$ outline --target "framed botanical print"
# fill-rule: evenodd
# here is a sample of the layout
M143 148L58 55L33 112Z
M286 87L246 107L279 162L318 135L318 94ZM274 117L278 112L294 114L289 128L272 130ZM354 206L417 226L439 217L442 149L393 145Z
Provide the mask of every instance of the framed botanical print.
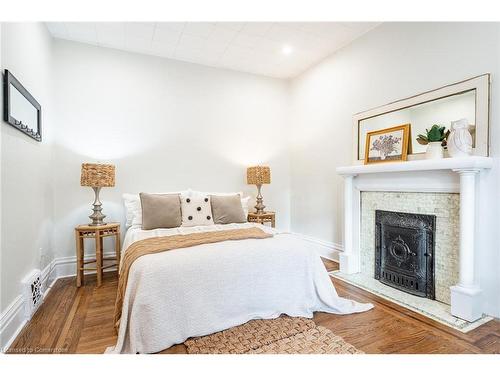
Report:
M370 132L368 132L366 136L365 157L364 163L366 164L386 162L403 161L407 160L409 140L410 136L410 123L393 127Z

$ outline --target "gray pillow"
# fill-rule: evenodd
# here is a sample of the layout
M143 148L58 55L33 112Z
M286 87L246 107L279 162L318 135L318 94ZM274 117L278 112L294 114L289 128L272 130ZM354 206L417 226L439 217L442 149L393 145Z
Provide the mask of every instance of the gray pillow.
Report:
M142 208L142 229L149 230L159 228L171 228L178 227L182 224L180 195L176 194L156 194L140 193L141 204Z
M221 196L211 195L212 216L215 224L243 223L247 221L243 209L241 202L241 197L238 195Z

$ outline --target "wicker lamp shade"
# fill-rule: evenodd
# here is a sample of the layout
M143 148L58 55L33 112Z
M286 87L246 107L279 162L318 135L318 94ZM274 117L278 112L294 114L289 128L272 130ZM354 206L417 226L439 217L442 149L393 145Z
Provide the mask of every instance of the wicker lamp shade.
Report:
M260 185L265 184L269 184L271 183L271 179L270 168L266 166L254 166L252 167L248 167L247 170L247 184Z
M81 169L81 186L98 187L115 187L115 166L110 164L101 164L83 163Z

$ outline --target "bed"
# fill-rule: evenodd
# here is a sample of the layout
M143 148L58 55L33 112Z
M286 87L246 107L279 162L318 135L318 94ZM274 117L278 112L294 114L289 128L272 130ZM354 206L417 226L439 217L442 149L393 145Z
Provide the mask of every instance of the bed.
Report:
M280 232L256 223L243 223L151 230L143 230L137 225L129 228L125 237L122 250L122 259L132 244L145 239L202 232L219 231L257 227L274 236L268 238L218 242L160 252L138 257L129 268L128 282L124 294L116 346L107 349L111 353L155 353L176 344L184 342L187 338L206 335L239 325L253 319L271 319L283 314L295 317L312 317L315 311L344 314L366 311L374 306L338 297L334 287L312 242L306 241L293 234Z

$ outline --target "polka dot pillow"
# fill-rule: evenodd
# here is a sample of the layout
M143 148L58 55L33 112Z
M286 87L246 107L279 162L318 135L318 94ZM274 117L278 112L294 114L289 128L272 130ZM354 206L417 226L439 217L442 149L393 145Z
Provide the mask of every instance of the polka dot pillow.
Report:
M211 204L209 195L201 194L181 194L182 226L187 227L205 225L213 225L214 223L212 216Z

